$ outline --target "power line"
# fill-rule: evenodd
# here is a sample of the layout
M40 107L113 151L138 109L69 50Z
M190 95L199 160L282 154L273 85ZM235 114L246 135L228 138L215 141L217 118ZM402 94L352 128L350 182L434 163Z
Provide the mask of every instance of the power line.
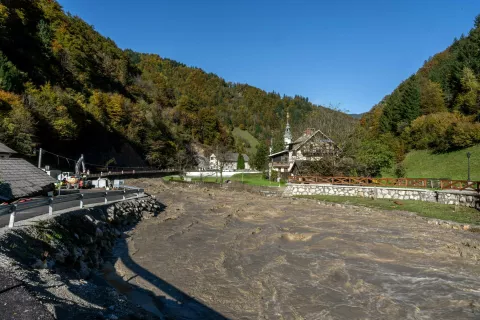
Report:
M113 168L126 169L150 169L153 167L138 167L118 166L110 166L98 164L89 163L85 162L85 165L87 165L100 168L110 168L115 169ZM69 161L72 161L74 165L78 160L66 157L46 150L42 148L42 152L45 153L52 155L57 157L58 160L60 158L65 159L69 164Z

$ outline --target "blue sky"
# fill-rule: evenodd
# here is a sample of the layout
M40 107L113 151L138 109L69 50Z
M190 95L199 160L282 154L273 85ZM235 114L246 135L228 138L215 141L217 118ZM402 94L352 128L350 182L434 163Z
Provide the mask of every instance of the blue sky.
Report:
M251 84L265 90L290 95L298 94L309 98L312 102L326 106L331 105L356 113L367 111L406 78L417 70L426 59L449 46L454 38L467 33L472 28L474 17L480 13L480 0L289 0L100 0L58 0L66 11L81 17L96 28L102 34L111 38L122 48L128 48L141 52L155 53L217 74L228 81Z

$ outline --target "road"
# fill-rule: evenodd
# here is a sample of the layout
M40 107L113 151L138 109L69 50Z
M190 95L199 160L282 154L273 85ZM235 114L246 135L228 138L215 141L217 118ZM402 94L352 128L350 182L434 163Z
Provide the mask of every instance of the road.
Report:
M41 215L48 213L49 209L48 204L43 206L37 207L24 210L18 211L15 218L15 222L17 222L35 217ZM54 203L53 208L54 212L67 209L72 208L76 206L79 207L79 200L73 199L75 200L58 203ZM92 204L99 204L104 203L104 196L99 196L99 197L87 199L84 200L84 207ZM0 216L0 228L7 226L9 224L10 214L4 214ZM120 194L109 194L108 197L108 201L113 201L120 200L124 197ZM85 194L106 191L101 189L91 189L87 190L81 190L81 193ZM132 197L135 195L131 194L126 197Z

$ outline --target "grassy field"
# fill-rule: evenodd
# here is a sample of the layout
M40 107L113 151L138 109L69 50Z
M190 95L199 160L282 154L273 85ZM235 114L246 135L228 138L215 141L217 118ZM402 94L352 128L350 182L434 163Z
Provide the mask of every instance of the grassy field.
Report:
M343 204L359 205L367 207L388 210L397 210L413 212L421 216L462 223L475 224L480 225L480 212L473 208L457 206L456 209L454 205L448 205L410 200L395 200L402 205L394 204L393 200L383 199L372 200L374 199L356 197L328 196L318 195L316 196L301 196L303 197Z
M257 139L247 131L246 130L242 130L238 127L234 129L232 133L236 141L240 138L244 139L245 140L250 144L250 148L247 148L247 153L251 155L255 153L256 152L256 148L259 143Z
M480 144L463 150L440 154L435 154L424 150L420 151L413 151L408 153L403 163L406 169L406 177L411 178L445 178L457 180L467 180L467 158L466 153L469 152L472 154L470 159L471 175L471 180L476 181L480 181ZM381 172L383 177L394 177L394 171L392 169Z
M278 187L279 186L278 182L271 182L263 178L261 173L256 174L243 174L243 183L250 185ZM229 180L233 181L242 182L242 174L237 174L233 176L228 178L223 177L224 181ZM216 182L216 177L206 177L202 179L205 182ZM172 178L174 180L179 180L182 178L169 176L163 178L168 181ZM192 178L192 181L200 181L200 178L194 177L196 178ZM220 180L220 174L218 177L218 183ZM281 187L285 185L285 183L281 183Z

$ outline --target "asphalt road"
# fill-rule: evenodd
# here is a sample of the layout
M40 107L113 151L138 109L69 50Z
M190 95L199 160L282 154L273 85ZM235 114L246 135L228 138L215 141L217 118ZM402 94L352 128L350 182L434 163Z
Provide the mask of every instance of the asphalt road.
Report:
M16 222L32 218L40 215L47 214L49 210L48 204L43 206L17 211L15 221ZM54 212L71 208L78 207L78 209L80 204L79 200L73 199L75 200L58 203L54 203L53 208ZM104 197L100 195L99 197L87 199L83 199L84 206L95 204L100 204L104 203ZM10 214L4 214L0 216L0 228L7 226L9 224ZM120 194L112 194L108 195L108 201L113 201L120 200L124 197ZM100 192L105 191L100 189L89 189L85 190L81 190L81 193L86 194L96 192ZM135 196L133 194L128 194L127 198Z

